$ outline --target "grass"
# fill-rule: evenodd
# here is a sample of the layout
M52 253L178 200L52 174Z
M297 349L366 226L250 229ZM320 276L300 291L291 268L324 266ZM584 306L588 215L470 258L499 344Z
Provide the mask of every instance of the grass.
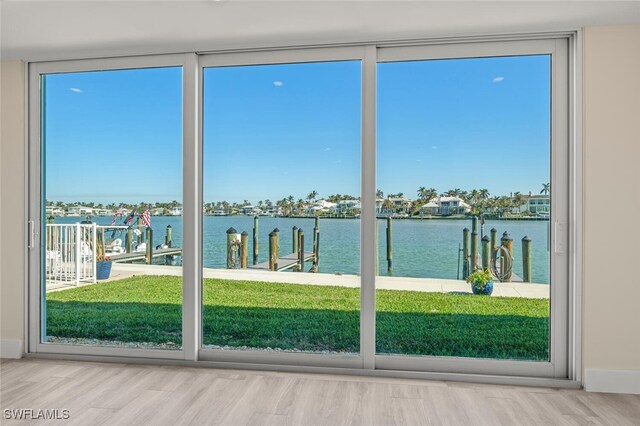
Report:
M377 352L382 353L543 360L548 359L549 300L538 299L491 297L462 294L377 290ZM235 347L278 348L287 350L359 352L359 289L337 287L206 279L203 290L203 344ZM114 282L105 283L47 294L47 335L66 338L84 338L130 342L181 343L181 281L179 277L157 276L140 276Z

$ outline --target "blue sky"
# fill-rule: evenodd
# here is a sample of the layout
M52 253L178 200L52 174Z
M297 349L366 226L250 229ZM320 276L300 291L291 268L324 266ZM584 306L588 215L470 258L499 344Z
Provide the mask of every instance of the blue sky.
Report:
M386 192L402 192L412 197L420 185L443 191L453 188L486 188L496 196L514 191L538 193L549 177L549 58L545 56L431 61L379 64L378 69L378 187ZM215 68L204 70L204 201L276 200L289 195L303 199L313 189L323 196L336 193L359 194L360 172L360 62L323 63ZM181 116L181 68L167 68L49 75L46 80L46 177L47 199L65 201L128 202L180 200L182 179Z

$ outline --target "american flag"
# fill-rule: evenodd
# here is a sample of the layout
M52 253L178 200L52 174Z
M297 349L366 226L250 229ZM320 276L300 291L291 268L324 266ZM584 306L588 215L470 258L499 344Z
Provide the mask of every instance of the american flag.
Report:
M143 224L148 227L151 227L151 216L149 210L147 209L141 216Z
M118 216L122 216L123 214L122 207L120 207L115 213L113 219L111 223L111 225L115 225L116 221Z

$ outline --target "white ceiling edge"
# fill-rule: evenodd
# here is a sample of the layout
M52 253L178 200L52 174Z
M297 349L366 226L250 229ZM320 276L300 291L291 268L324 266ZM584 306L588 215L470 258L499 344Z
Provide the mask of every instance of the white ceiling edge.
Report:
M220 1L136 1L126 2L104 1L1 1L0 6L0 58L38 61L208 51L399 40L568 31L590 26L640 24L640 2L592 1L564 1L556 2L534 1L453 1L446 2L362 1L339 2L295 1L285 2L224 0Z

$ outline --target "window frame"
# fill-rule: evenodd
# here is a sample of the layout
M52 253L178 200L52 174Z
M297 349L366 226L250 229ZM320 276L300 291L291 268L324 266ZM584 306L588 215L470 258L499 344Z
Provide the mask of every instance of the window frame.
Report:
M568 233L570 184L568 172L570 144L569 131L569 39L555 39L506 41L380 48L377 53L377 63L450 59L483 58L534 55L550 55L550 75L551 94L550 117L550 175L554 188L551 194L551 217L550 284L550 339L549 362L506 360L478 358L415 356L395 354L375 354L376 369L451 372L474 374L496 374L562 378L568 377L569 331L568 327L569 277Z
M366 48L357 46L349 47L294 49L254 52L239 52L199 55L199 71L202 79L206 68L236 67L287 64L298 64L320 62L361 61L362 66L361 79L362 90L361 99L364 94L365 81L364 61ZM367 281L371 285L365 290L363 286L365 281L361 278L360 299L361 303L360 312L360 353L356 355L325 354L279 351L275 353L266 351L250 351L206 348L200 345L198 355L199 360L217 362L238 362L277 365L281 364L303 366L351 368L361 368L363 364L362 338L365 321L363 321L364 311L362 307L364 299L370 299L372 291L371 280ZM366 262L364 253L365 245L369 241L364 236L364 224L371 214L365 216L363 208L361 219L360 243L361 270L364 270ZM371 140L365 149L364 126L365 119L364 112L364 102L361 102L361 159L371 148ZM366 181L364 174L363 160L360 161L361 183L361 201L365 203L365 191L371 190L362 183ZM197 95L204 101L203 82ZM200 314L199 319L200 325L202 318ZM201 148L204 142L200 140ZM200 331L199 338L203 335Z
M193 115L188 107L191 103L192 91L188 85L191 79L187 78L187 73L194 68L194 58L190 58L191 54L175 54L171 55L153 55L147 56L30 63L28 69L28 170L29 175L28 190L28 232L29 232L27 293L28 297L28 335L27 350L31 353L143 358L184 359L190 355L186 345L192 333L190 323L185 322L185 312L193 313L192 301L187 297L192 294L190 289L195 260L192 255L183 257L183 316L182 320L183 348L178 350L124 348L103 346L89 346L43 343L44 323L42 316L42 305L46 300L46 294L42 288L42 270L41 257L43 240L42 235L46 222L42 197L44 160L41 127L42 108L41 99L41 76L50 74L173 67L182 67L183 153L183 256L186 248L193 245L191 235L187 233L186 223L190 213L186 207L192 188L193 177L188 169L184 167L191 152L191 144L186 142L193 139Z
M551 34L386 42L300 48L281 48L200 54L192 53L32 63L28 65L28 160L28 240L39 242L43 223L41 198L40 79L41 74L179 66L183 69L183 314L182 322L183 348L178 351L41 344L41 284L40 243L29 244L27 274L27 352L31 354L120 357L193 361L203 365L251 366L256 364L277 369L327 367L331 370L376 375L394 372L403 377L418 376L422 373L448 374L447 377L500 376L580 380L580 316L581 214L579 209L581 182L581 135L579 127L580 94L578 82L580 78L579 55L580 32ZM563 286L551 286L551 359L549 363L484 359L421 357L377 354L375 350L375 299L376 83L377 63L394 61L497 56L518 56L528 54L551 54L552 126L551 156L552 182L562 175L562 186L555 185L551 198L553 240L557 253L551 250L552 273L562 277ZM361 259L360 354L355 356L215 350L201 348L202 234L202 88L204 67L336 61L360 60L362 65L361 148Z

